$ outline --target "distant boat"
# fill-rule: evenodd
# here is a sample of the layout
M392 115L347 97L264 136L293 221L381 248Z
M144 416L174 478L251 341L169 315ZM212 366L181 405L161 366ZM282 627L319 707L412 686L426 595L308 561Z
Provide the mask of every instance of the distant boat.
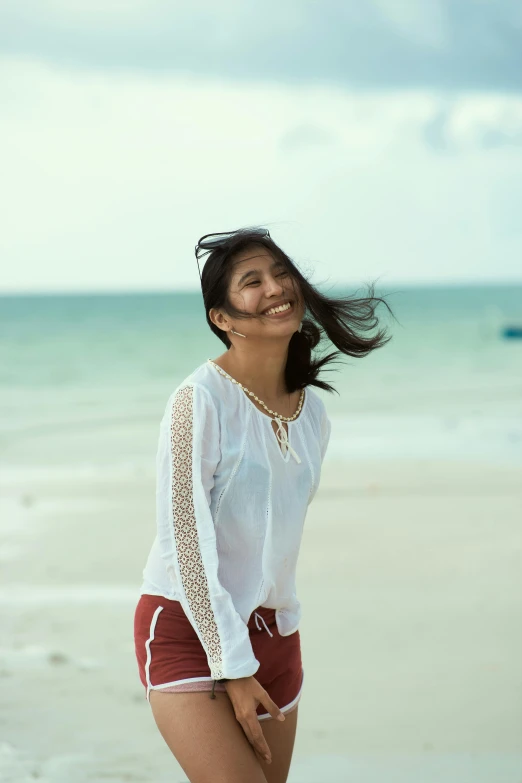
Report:
M516 324L511 326L507 326L503 328L502 333L502 337L509 339L522 339L522 325L517 326Z

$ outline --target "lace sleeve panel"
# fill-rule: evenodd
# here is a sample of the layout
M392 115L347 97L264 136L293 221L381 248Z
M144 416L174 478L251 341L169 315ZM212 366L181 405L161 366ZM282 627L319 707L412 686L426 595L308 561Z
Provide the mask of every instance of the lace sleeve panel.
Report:
M195 513L192 470L193 460L193 427L194 391L192 386L186 386L177 393L173 402L170 431L172 462L172 497L174 536L182 584L191 613L205 647L213 677L220 680L223 676L223 650L210 598L210 592L201 552Z

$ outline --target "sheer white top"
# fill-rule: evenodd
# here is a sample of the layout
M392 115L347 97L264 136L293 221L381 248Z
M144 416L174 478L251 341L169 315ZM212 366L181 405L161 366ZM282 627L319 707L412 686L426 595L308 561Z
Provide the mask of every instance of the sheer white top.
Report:
M213 679L246 677L255 674L260 665L252 651L247 625L250 615L259 605L275 609L278 630L283 637L297 631L301 615L295 581L296 565L307 508L316 493L331 427L323 401L309 386L298 418L287 423L289 448L285 448L285 437L273 430L271 416L260 411L241 387L222 375L209 360L194 370L170 396L160 425L157 458L156 503L156 534L143 574L140 592L178 600L197 634L206 653Z

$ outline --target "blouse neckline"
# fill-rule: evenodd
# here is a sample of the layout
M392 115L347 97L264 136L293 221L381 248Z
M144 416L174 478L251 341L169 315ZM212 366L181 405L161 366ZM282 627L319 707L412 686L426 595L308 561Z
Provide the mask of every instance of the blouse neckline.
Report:
M221 375L221 370L228 379L229 379L233 386L237 387L252 406L255 411L266 418L275 421L276 417L264 412L257 407L252 400L235 379L220 367L220 371L216 368L211 360L207 358L207 364L211 366L218 375ZM304 393L304 397L303 402L299 416L291 422L283 422L288 425L291 425L298 421L302 418L308 399L308 392L305 386Z

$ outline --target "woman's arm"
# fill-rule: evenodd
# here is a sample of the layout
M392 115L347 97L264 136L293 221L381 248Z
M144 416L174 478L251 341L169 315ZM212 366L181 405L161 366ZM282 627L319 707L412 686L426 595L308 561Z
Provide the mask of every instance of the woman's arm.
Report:
M247 626L235 609L230 595L218 579L218 558L215 530L210 508L210 492L213 486L215 470L220 459L219 421L216 408L209 393L197 384L190 384L178 389L170 399L161 427L157 463L157 526L160 552L167 565L167 569L180 592L180 603L204 647L213 679L250 677L259 669L259 663L253 653Z

